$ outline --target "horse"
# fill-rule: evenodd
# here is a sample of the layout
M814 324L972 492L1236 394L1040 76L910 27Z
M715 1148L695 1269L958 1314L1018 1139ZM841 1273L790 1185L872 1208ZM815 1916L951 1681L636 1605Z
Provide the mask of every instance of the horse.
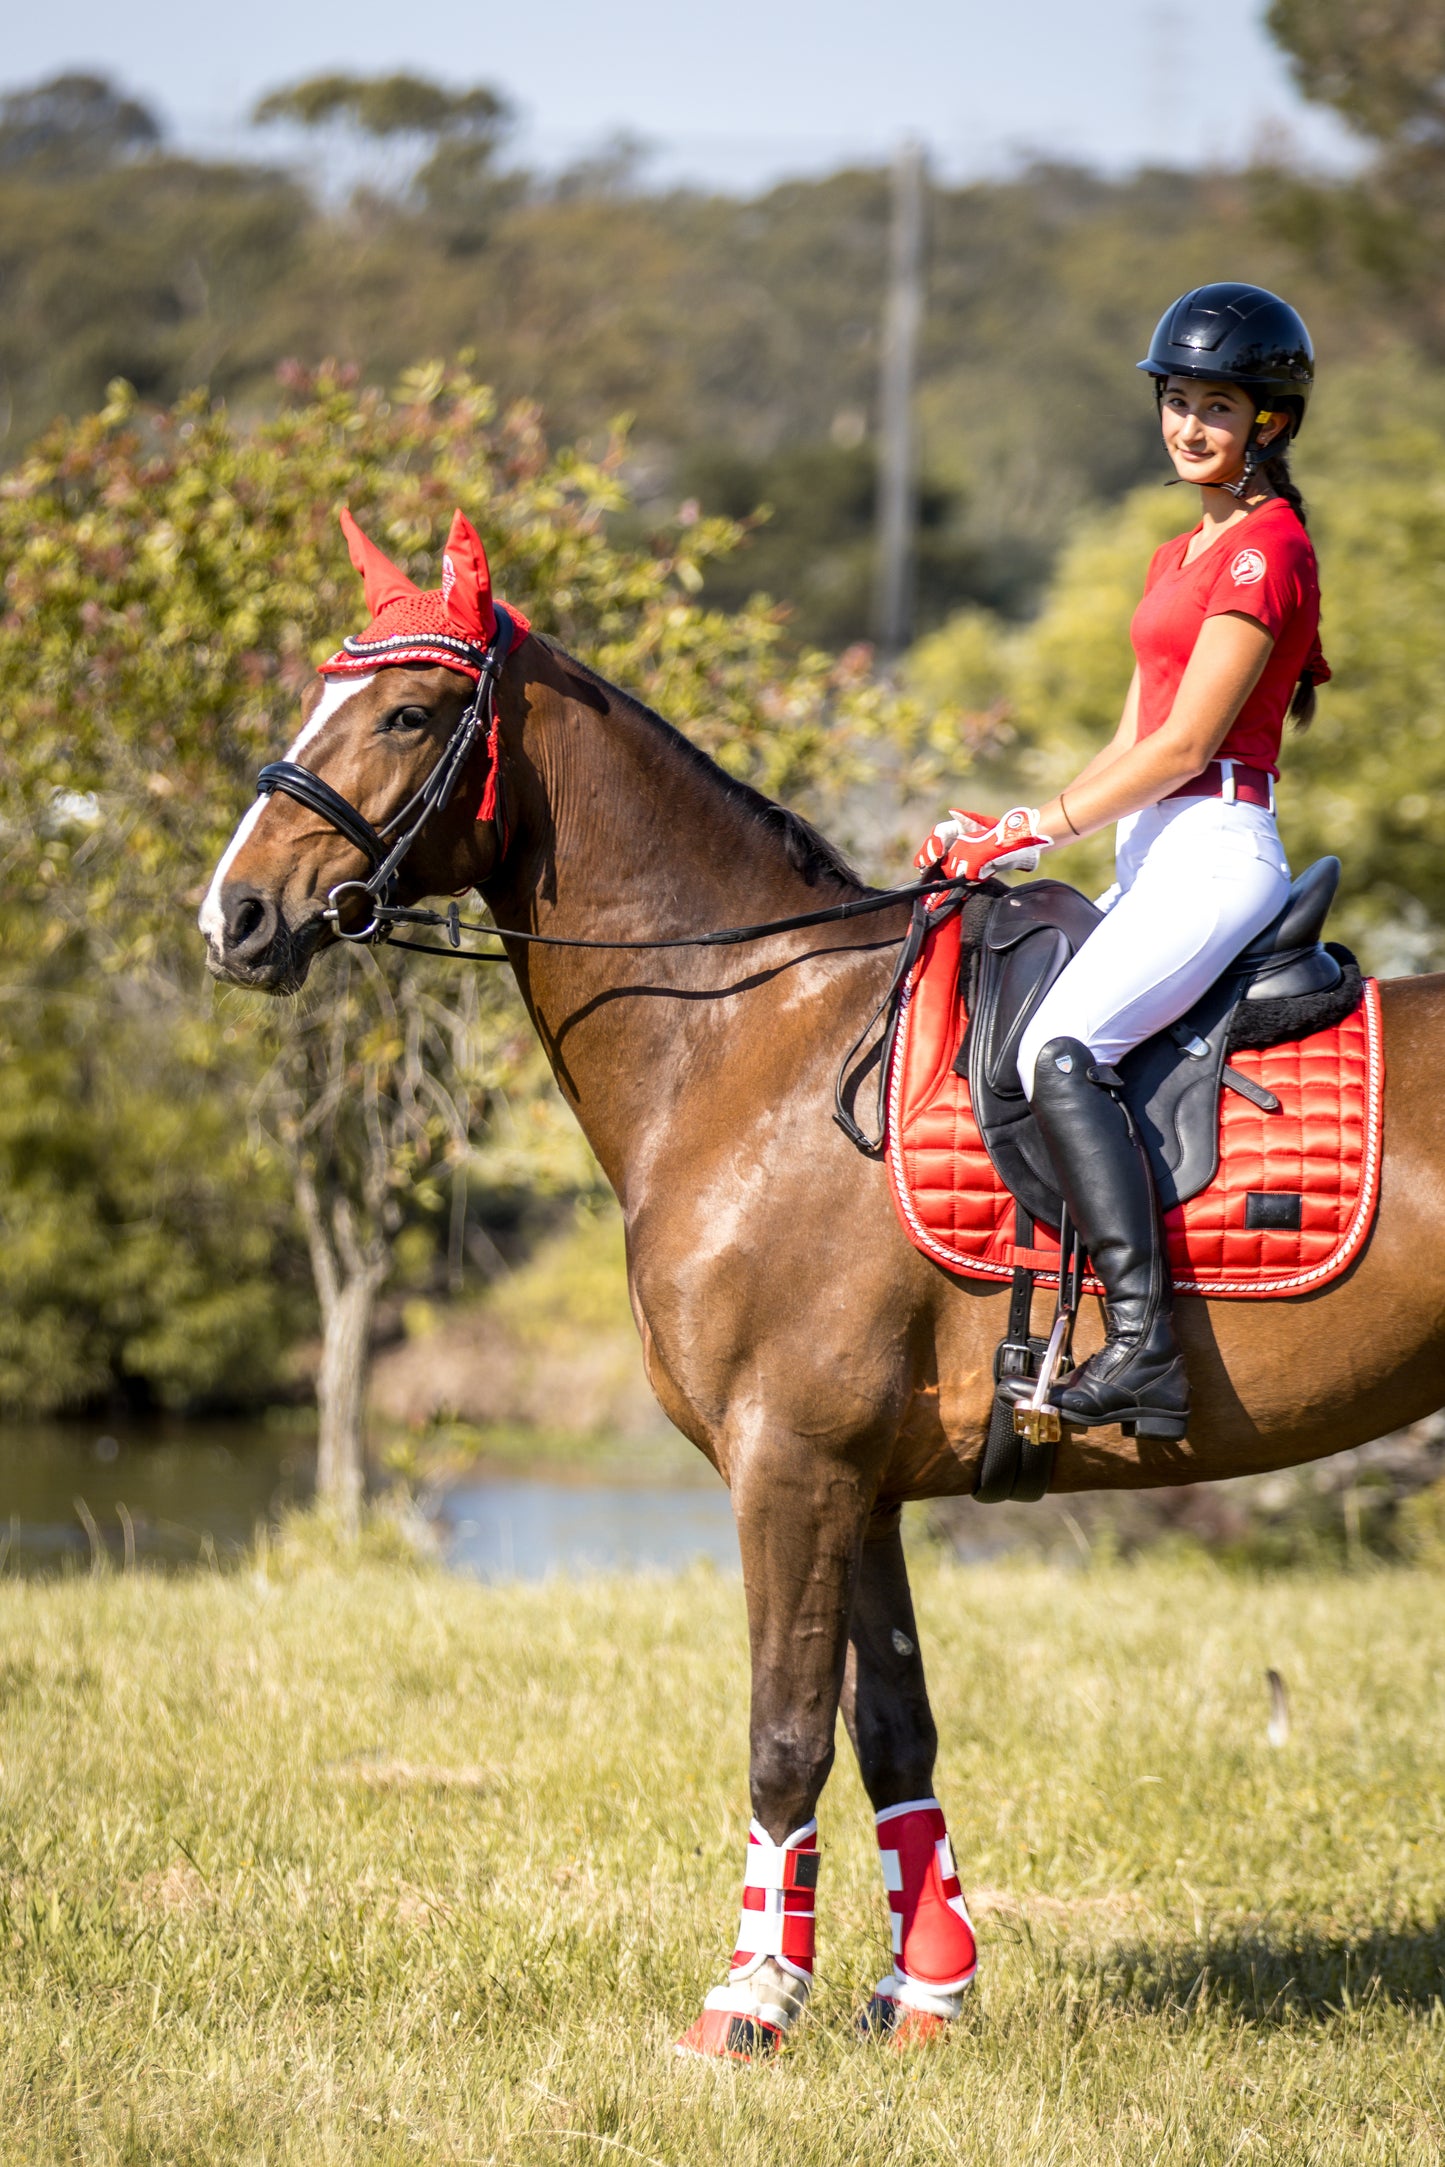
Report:
M768 2021L728 2019L720 2053L766 2047L799 2010L811 1973L811 1904L796 1858L832 1765L839 1708L883 1837L886 1818L932 1798L936 1739L900 1533L902 1504L972 1491L994 1404L993 1352L1006 1330L1007 1290L949 1274L904 1238L879 1158L860 1155L833 1120L835 1072L886 990L909 917L906 903L778 934L747 949L648 945L877 900L836 849L799 817L725 772L669 723L524 623L490 679L490 736L463 730L478 694L454 668L402 662L311 686L289 766L302 781L269 789L245 815L217 869L200 916L215 978L284 996L346 928L332 894L364 886L367 835L338 827L338 804L385 834L420 805L388 880L401 907L474 890L483 896L558 1084L618 1198L625 1227L629 1291L649 1382L664 1411L728 1484L739 1542L751 1657L749 1884L782 1911L809 1910L807 1960L780 1964L775 1944L749 1990ZM1435 1071L1445 1031L1445 975L1390 981L1382 987L1387 1089L1379 1213L1369 1241L1345 1275L1317 1292L1280 1301L1178 1301L1194 1407L1186 1439L1064 1432L1050 1486L1061 1493L1210 1481L1287 1467L1337 1452L1432 1412L1445 1396L1445 1100ZM1085 1304L1078 1341L1085 1352L1103 1337L1095 1305ZM455 790L427 800L429 782L450 755Z

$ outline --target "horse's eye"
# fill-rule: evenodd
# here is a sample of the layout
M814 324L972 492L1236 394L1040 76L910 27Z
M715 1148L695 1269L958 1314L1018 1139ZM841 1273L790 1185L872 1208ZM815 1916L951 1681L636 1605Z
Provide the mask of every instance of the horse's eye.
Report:
M400 708L392 713L387 719L385 726L386 730L399 729L418 729L425 728L431 719L426 709L414 705Z

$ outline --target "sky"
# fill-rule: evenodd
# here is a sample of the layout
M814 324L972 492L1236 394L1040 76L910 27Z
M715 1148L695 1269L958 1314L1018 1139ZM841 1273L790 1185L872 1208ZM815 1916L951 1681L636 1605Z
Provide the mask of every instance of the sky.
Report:
M107 73L155 108L184 146L212 152L256 149L244 117L261 92L327 69L374 74L401 68L461 87L482 80L506 91L521 111L518 154L548 168L581 158L621 132L653 146L652 176L744 191L851 161L876 162L908 135L921 138L942 177L1000 173L1037 154L1084 161L1115 172L1146 162L1236 164L1263 144L1287 143L1301 160L1334 168L1351 160L1351 142L1340 123L1301 103L1262 28L1263 0L1091 0L873 0L731 0L724 9L671 0L553 0L399 10L392 0L247 0L241 7L197 9L193 0L68 0L64 8L10 8L0 55L0 89L20 87L68 67Z

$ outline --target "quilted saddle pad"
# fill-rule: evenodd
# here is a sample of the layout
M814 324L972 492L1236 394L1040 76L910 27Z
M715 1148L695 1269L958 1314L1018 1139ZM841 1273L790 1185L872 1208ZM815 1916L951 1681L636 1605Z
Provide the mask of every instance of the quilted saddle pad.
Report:
M1215 1298L1273 1298L1313 1291L1347 1270L1368 1237L1379 1197L1384 1071L1378 983L1367 979L1362 1003L1338 1025L1294 1043L1230 1053L1230 1064L1277 1095L1281 1110L1267 1114L1227 1088L1221 1095L1221 1165L1213 1185L1164 1216L1175 1290ZM960 925L957 915L931 933L903 996L889 1079L886 1150L892 1193L904 1229L919 1250L956 1273L1004 1281L1022 1264L1057 1284L1058 1244L1049 1229L1030 1229L1031 1246L1021 1246L1018 1208L992 1166L972 1114L968 1084L952 1067L967 1021L959 991Z

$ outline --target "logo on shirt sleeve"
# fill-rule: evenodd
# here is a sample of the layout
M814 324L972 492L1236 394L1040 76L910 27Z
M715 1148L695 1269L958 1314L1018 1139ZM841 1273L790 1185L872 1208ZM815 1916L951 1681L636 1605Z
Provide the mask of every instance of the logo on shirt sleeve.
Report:
M1229 567L1231 577L1237 586L1250 586L1264 579L1267 569L1266 559L1259 549L1251 547L1238 551Z

